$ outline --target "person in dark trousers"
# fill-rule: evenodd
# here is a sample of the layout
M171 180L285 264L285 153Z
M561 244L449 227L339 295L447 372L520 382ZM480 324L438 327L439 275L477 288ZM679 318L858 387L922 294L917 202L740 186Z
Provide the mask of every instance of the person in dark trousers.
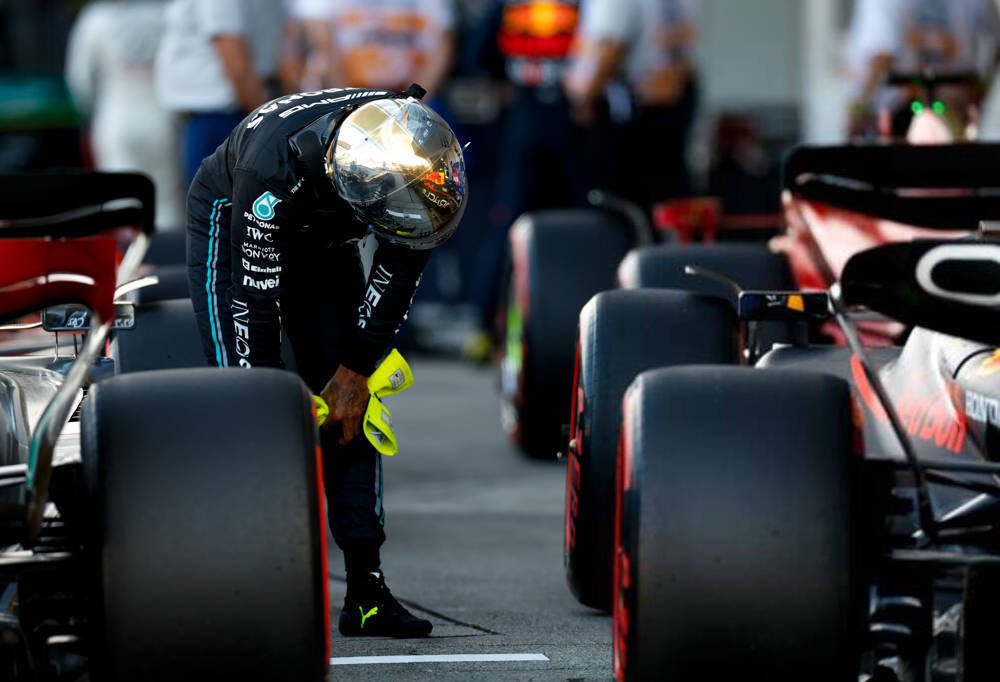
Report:
M165 9L163 34L157 50L155 80L158 98L165 108L182 116L181 151L184 179L188 187L203 158L211 154L228 133L245 115L279 92L277 78L280 72L281 50L285 26L284 4L273 0L171 0Z
M431 622L413 616L392 597L380 569L380 546L385 540L380 456L361 433L361 421L370 397L365 381L389 347L408 310L431 250L456 231L466 204L467 189L462 151L450 127L421 101L423 89L413 85L406 93L338 88L289 95L256 108L201 165L188 196L188 279L208 363L222 367L282 367L281 331L288 337L296 369L312 392L325 398L331 412L320 436L331 531L344 556L349 586L339 624L342 635L423 636L431 632Z
M603 100L616 100L620 103L606 102L622 119L616 158L611 164L626 182L612 186L619 193L649 211L656 203L693 194L694 187L687 161L687 150L698 97L695 60L699 0L581 0L581 17L578 38L564 84L576 120L583 125L594 125L597 111Z
M583 130L571 120L570 106L562 87L563 75L578 24L578 0L497 0L487 12L471 41L470 57L480 68L508 84L510 97L500 140L496 184L489 225L478 254L469 296L479 311L478 330L468 338L462 352L467 358L483 362L492 355L494 320L501 294L504 265L507 251L507 234L512 224L522 213L536 209L586 205L586 193L591 187L591 160Z

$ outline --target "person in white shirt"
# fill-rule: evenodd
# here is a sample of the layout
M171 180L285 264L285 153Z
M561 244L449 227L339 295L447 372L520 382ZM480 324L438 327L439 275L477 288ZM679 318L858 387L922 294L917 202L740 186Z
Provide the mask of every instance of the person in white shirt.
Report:
M285 19L285 7L279 0L171 0L166 12L166 24L156 60L156 88L161 102L171 110L186 114L182 143L185 174L189 185L203 158L213 152L245 115L278 94L276 83Z
M156 222L160 229L183 229L185 221L179 162L175 140L175 117L159 104L153 89L153 63L163 24L164 3L154 0L145 2L102 1L90 4L81 12L70 33L65 68L66 81L78 109L89 122L90 144L96 168L103 171L140 171L152 177L157 191Z

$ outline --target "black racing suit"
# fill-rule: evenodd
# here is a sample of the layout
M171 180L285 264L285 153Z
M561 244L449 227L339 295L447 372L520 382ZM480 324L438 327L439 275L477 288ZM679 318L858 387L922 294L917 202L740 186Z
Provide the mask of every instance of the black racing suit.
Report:
M290 342L295 368L313 393L318 394L340 365L367 376L387 350L407 312L429 252L411 250L382 241L354 218L348 206L334 191L324 171L323 152L341 119L359 104L393 95L382 91L335 89L291 95L268 102L249 115L199 168L188 195L188 252L189 284L206 355L211 365L227 367L282 367L282 330ZM345 447L337 446L338 433L321 431L330 526L336 542L344 551L349 573L378 569L378 548L384 540L380 457L362 435Z

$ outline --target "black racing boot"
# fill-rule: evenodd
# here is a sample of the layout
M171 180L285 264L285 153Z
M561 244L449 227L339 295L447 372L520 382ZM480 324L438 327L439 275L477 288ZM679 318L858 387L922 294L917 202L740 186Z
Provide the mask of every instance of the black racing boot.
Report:
M429 635L432 629L432 622L414 616L394 598L385 583L384 576L381 571L372 571L355 580L349 580L344 606L339 619L339 632L345 636L384 636L402 638L423 637Z

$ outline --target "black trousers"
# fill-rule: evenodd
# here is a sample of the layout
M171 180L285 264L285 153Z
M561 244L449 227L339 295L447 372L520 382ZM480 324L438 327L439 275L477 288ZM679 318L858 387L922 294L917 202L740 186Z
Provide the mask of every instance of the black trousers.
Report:
M362 279L361 264L354 246L337 243L312 231L282 236L282 267L280 304L283 338L290 342L291 352L283 348L286 364L294 363L295 369L313 393L318 394L340 365L340 351L353 325L361 295ZM230 264L232 256L229 237L230 201L202 170L196 176L188 195L188 271L192 301L209 365L224 366L226 356L235 357L233 323L230 310ZM337 545L344 551L349 572L378 569L378 549L385 540L382 501L382 471L380 454L361 436L346 446L337 445L338 433L321 429L320 441L323 454L324 475L330 528Z
M506 115L499 146L495 192L489 223L478 252L470 296L479 310L481 328L487 330L492 328L501 292L508 234L511 224L524 212L536 209L585 205L587 191L593 187L593 171L586 133L571 119L569 105L561 94L536 92L529 88L521 88Z

